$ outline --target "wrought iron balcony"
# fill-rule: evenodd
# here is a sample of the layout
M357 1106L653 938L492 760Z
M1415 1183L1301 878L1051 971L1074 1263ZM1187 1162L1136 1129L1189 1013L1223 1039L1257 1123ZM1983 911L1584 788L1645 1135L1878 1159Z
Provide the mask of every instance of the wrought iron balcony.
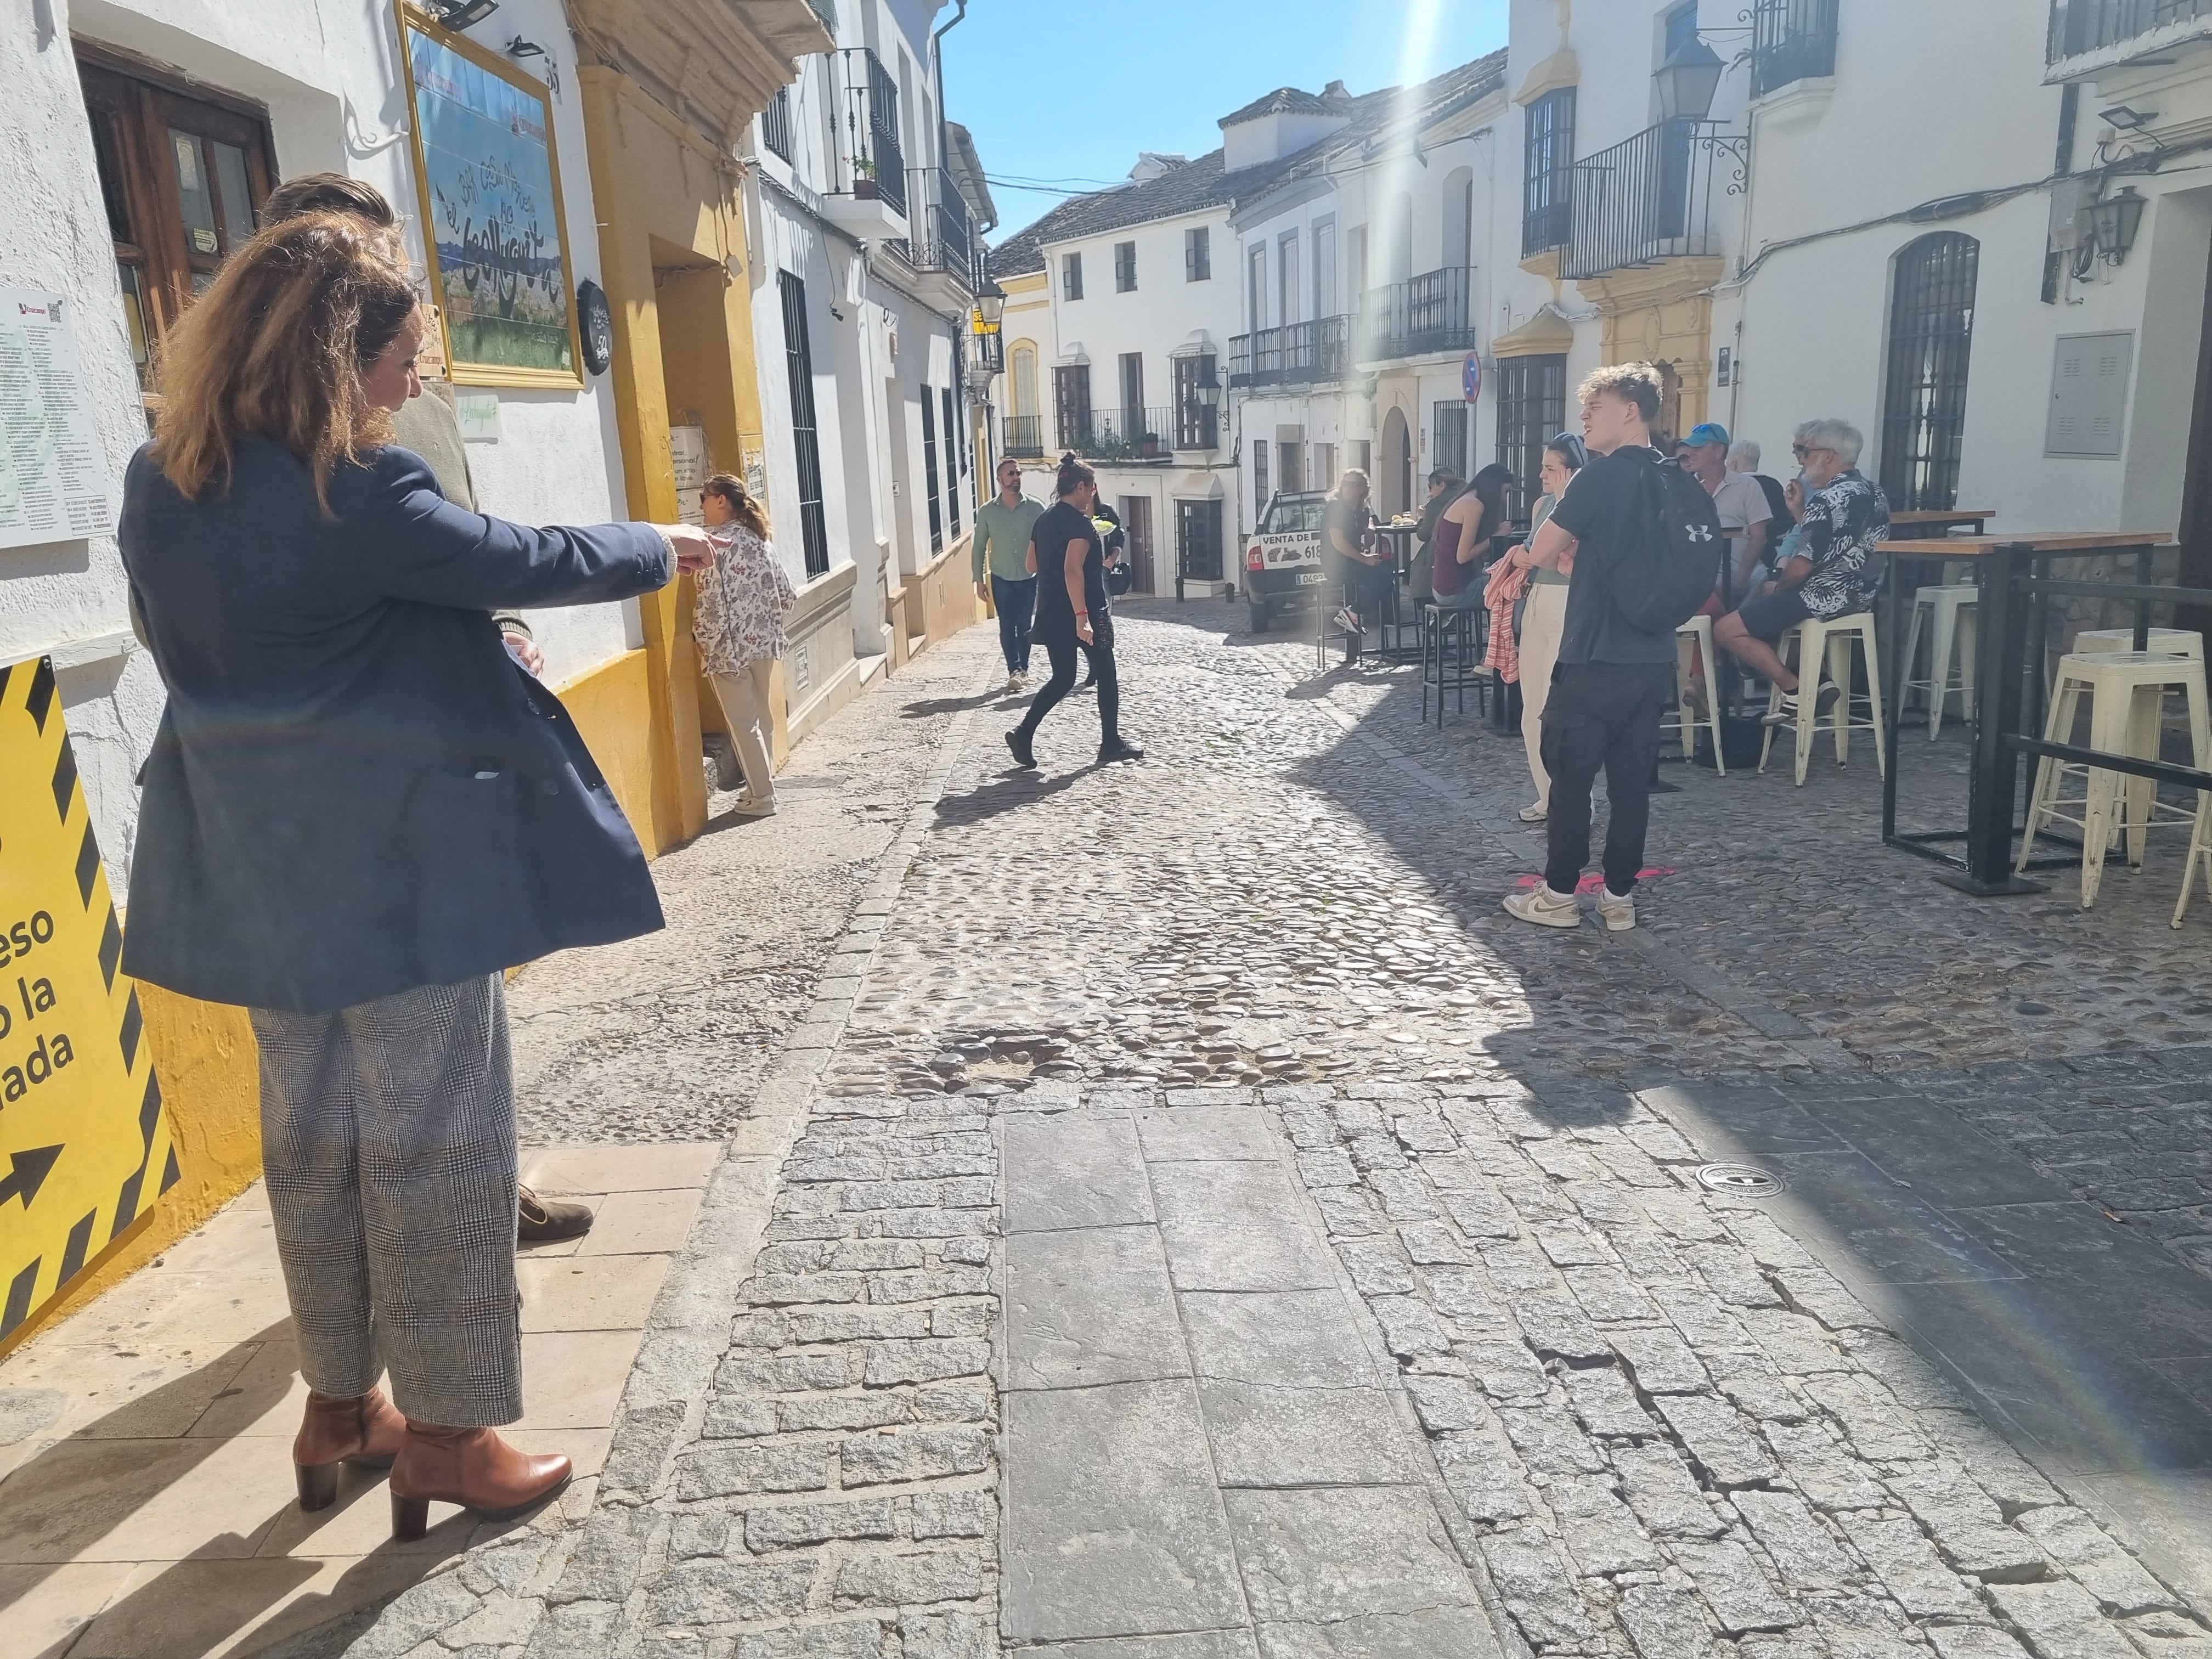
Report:
M951 175L941 168L910 168L908 194L911 234L905 241L892 245L918 270L951 273L971 293L978 285L978 251L967 205Z
M1587 279L1674 258L1708 256L1720 252L1712 225L1711 203L1717 173L1727 196L1741 193L1747 165L1747 137L1724 135L1717 122L1674 119L1660 123L1622 143L1574 164L1571 232L1559 274L1567 279Z
M1237 387L1331 384L1343 380L1350 363L1351 317L1340 315L1231 337L1229 386Z
M1756 0L1753 10L1751 94L1759 98L1802 80L1833 76L1837 40L1838 0Z
M901 217L908 211L908 173L899 138L898 93L896 81L871 49L847 48L829 54L832 82L832 108L836 114L836 145L829 196L879 202Z
M1063 416L1058 423L1060 447L1094 461L1166 461L1171 459L1178 435L1176 412L1170 405L1145 408L1097 410L1085 416Z
M1476 345L1475 320L1471 303L1472 270L1463 267L1449 267L1367 291L1363 302L1361 359L1370 362L1471 349Z
M2178 24L2212 18L2212 0L2051 0L2045 61L2051 64L2118 46Z
M1002 449L1006 455L1018 459L1039 459L1044 455L1042 419L1037 416L1006 417L1002 423Z

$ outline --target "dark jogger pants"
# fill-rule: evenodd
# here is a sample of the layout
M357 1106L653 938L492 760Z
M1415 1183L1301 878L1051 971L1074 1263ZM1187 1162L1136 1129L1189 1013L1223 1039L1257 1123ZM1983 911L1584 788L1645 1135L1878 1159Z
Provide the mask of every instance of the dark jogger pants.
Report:
M1077 674L1079 644L1072 635L1038 640L1047 652L1051 665L1051 677L1034 699L1018 729L1025 739L1030 738L1047 714L1073 690ZM1087 650L1097 681L1102 745L1118 741L1119 687L1111 624L1095 625L1096 641Z
M994 576L989 577L999 626L1002 652L1010 673L1026 673L1030 666L1031 633L1036 602L1037 578L1016 581Z
M1589 859L1592 787L1600 769L1605 772L1610 812L1602 869L1608 890L1623 896L1632 890L1644 859L1650 788L1656 775L1662 715L1673 686L1673 665L1583 663L1559 665L1541 717L1540 757L1552 778L1547 827L1547 883L1556 892L1574 892Z

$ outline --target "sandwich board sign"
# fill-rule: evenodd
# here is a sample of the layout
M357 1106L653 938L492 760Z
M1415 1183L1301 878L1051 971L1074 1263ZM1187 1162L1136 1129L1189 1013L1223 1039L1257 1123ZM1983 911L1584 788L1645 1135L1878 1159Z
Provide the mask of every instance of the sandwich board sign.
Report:
M0 668L0 1342L56 1297L178 1180L178 1166L135 988L118 970L123 939L67 731L51 659L42 657Z

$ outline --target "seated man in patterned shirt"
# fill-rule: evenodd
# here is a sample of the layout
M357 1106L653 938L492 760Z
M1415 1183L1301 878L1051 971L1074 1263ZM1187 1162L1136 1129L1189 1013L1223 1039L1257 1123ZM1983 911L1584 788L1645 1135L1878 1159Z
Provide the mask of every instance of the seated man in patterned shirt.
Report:
M1787 630L1807 619L1830 620L1869 609L1885 575L1874 549L1889 536L1889 507L1881 489L1856 470L1863 440L1857 428L1838 419L1808 422L1797 429L1792 450L1801 466L1805 506L1796 554L1735 612L1716 621L1714 642L1782 688L1784 694L1768 722L1780 724L1796 720L1801 688L1798 678L1782 662L1774 647ZM1814 692L1817 713L1826 714L1843 689L1824 678Z

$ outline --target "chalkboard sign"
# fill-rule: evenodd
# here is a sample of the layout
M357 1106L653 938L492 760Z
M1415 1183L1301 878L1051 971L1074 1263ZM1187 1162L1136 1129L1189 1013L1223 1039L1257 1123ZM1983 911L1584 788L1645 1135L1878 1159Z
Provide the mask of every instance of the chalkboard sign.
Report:
M580 346L550 104L542 85L498 58L403 4L398 15L411 112L411 134L432 297L441 316L452 380L459 384L574 387L582 385Z

